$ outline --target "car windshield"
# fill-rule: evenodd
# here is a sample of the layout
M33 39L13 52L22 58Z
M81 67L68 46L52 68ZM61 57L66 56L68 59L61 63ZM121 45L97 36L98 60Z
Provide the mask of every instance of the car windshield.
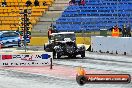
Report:
M55 35L55 39L59 41L64 41L64 38L70 38L73 42L75 39L75 34L57 34L59 35Z

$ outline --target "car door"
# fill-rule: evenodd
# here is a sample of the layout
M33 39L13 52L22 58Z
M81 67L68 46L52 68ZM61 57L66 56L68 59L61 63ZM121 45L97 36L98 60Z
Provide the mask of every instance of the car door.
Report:
M5 45L6 45L9 38L8 39L9 36L7 32L3 33L1 36L2 44Z
M2 34L2 42L4 46L11 46L15 44L18 44L18 39L19 35L17 33L13 32L6 32Z
M15 32L9 32L9 38L10 36L9 41L13 44L17 44L18 46L18 42L20 39L19 34Z

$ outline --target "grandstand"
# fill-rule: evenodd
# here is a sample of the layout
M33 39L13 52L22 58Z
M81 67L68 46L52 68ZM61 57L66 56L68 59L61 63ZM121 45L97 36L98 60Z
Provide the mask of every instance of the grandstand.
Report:
M132 22L132 7L131 9L132 4L132 0L85 0L86 2L86 4L84 6L80 5L72 5L67 7L62 14L61 17L56 20L56 24L53 25L55 25L57 30L62 31L74 31L78 32L83 30L90 31L99 31L101 29L108 29L117 24L120 27L122 27L123 24L127 24Z
M29 7L25 7L27 6L25 4L27 0L6 0L7 4L7 6L5 7L0 7L0 30L17 30L19 28L19 24L20 18L23 16L19 14L19 13L25 9L30 9L31 11L30 20L32 25L30 26L32 27L37 24L37 23L40 19L39 18L44 15L46 11L47 11L54 1L55 0L39 0L40 6L35 6L33 5ZM46 6L43 6L43 2L45 1L46 2ZM31 0L32 4L34 4L34 0ZM0 6L1 4L3 0L0 0Z
M47 34L47 30L51 25L51 23L54 23L61 15L63 11L67 8L69 4L68 5L69 0L55 0L51 7L49 7L48 11L46 11L45 15L44 13L42 17L40 17L40 19L37 24L38 25L35 25L33 29L36 33L34 34L44 35L42 34L46 35L48 35L43 33L46 32Z
M43 32L44 33L48 29L51 24L51 23L55 22L54 26L56 26L56 29L60 31L72 31L79 32L83 30L90 31L97 31L104 28L108 29L117 24L118 24L120 28L125 23L127 24L132 22L132 7L131 9L132 1L130 0L85 0L86 2L86 4L84 6L76 4L77 5L72 5L68 6L69 4L68 5L69 0L43 0L39 0L40 4L40 6L36 6L36 7L33 5L32 6L27 8L25 5L26 1L27 0L6 0L7 4L7 7L0 7L0 30L17 30L19 26L19 23L21 15L19 13L24 9L31 9L32 13L30 17L30 20L32 24L31 26L34 31L38 31L42 33ZM46 1L47 5L45 6L41 5L43 4L43 1ZM2 2L2 0L0 0L0 5ZM35 0L31 0L32 2L33 3L34 1ZM80 0L76 0L77 2Z

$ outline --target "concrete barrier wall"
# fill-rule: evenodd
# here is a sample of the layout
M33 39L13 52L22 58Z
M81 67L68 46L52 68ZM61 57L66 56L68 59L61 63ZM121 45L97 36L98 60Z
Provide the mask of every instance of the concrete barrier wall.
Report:
M91 39L91 47L92 51L97 52L111 53L116 54L121 54L132 55L132 44L131 46L132 42L132 37L114 37L108 36L110 37L96 36L92 36Z
M47 44L48 38L46 37L32 37L31 39L30 46L43 46L46 42ZM90 37L77 37L76 40L77 44L84 44L82 43L89 45L90 43Z

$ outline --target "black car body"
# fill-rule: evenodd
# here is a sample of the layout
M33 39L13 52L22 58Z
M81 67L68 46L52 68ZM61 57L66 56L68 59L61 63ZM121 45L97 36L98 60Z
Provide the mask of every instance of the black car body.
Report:
M75 55L81 55L82 58L85 57L85 46L77 46L76 41L75 33L73 32L61 32L59 33L52 33L51 35L51 39L49 39L49 43L44 45L44 47L45 51L49 52L53 52L53 56L59 58L62 56L75 57L77 56Z

